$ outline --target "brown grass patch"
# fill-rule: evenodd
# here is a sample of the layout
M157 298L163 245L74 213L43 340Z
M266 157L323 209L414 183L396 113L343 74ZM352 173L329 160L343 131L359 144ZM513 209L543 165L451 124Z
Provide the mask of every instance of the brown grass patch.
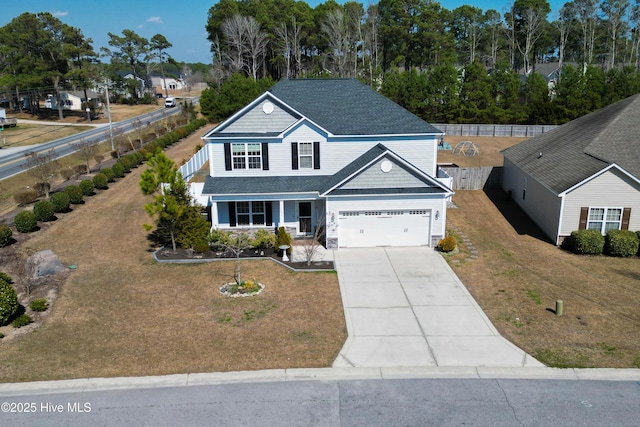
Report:
M437 152L438 159L438 163L454 163L461 167L503 166L503 157L499 150L504 149L523 141L528 138L504 137L480 137L458 136L445 136L445 141L450 144L453 149L460 141L471 141L477 144L480 154L476 156L472 156L454 155L452 150L441 150Z
M640 327L640 281L640 263L638 257L618 258L599 256L579 256L561 250L548 241L526 215L500 191L487 194L481 191L458 191L453 199L458 208L448 210L448 220L467 236L478 251L478 259L472 260L469 256L469 249L462 244L461 253L448 259L454 270L476 299L495 325L505 337L546 364L559 367L610 367L619 368L640 367L640 342L637 338L637 332ZM564 301L564 315L559 317L553 313L556 300Z
M159 264L152 261L149 243L142 224L151 221L142 207L149 199L141 196L138 184L142 166L102 192L32 235L23 245L33 250L52 249L65 264L78 266L63 286L48 318L41 327L28 335L0 343L0 381L4 382L89 377L101 377L296 367L321 367L330 365L344 342L346 331L337 277L330 273L294 273L269 261L243 261L243 277L257 279L267 287L259 296L238 299L226 298L217 289L230 280L234 265L232 261L185 265ZM198 133L167 151L175 161L189 155L200 141Z

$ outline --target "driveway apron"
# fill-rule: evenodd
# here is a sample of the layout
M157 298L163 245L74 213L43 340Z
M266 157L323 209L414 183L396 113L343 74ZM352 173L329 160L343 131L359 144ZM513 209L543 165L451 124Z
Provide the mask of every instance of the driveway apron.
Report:
M348 338L334 363L333 367L374 367L483 366L506 367L543 366L542 364L502 337L439 253L428 247L397 248L393 247L351 248L335 250L334 256L342 297L348 333Z

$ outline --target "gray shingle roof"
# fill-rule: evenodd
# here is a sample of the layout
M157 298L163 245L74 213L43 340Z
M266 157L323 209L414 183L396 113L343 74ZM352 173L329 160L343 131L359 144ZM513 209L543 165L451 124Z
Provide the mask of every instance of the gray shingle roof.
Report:
M640 179L640 93L570 122L551 131L525 141L502 151L504 156L540 182L558 194L568 189L614 163Z
M441 131L355 79L300 79L286 80L280 81L268 91L322 127L335 135L380 135L403 134L420 134L441 133Z

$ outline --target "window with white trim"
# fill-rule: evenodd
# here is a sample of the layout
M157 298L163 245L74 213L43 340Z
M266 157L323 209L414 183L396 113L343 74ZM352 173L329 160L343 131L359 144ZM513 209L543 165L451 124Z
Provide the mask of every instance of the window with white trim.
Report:
M587 223L587 229L599 230L604 235L610 230L617 230L621 229L623 208L589 208L589 211Z
M236 202L236 224L239 226L266 225L266 209L264 201L254 201L250 202Z
M299 142L298 145L299 168L313 168L313 144L310 142Z
M261 143L249 143L245 144L235 143L231 145L231 150L233 169L262 169L261 158Z

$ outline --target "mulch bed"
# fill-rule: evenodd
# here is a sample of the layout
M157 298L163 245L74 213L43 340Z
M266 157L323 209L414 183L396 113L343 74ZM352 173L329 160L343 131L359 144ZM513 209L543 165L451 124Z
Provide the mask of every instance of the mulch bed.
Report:
M268 258L295 271L330 271L335 269L334 261L313 261L308 265L304 262L283 261L281 251L278 251L273 248L268 248L264 249L248 249L240 254L240 259L263 259ZM209 251L199 254L195 254L191 251L186 249L177 249L175 253L169 248L161 248L154 252L155 259L159 262L205 262L219 260L231 260L236 258L235 255L229 252L217 251Z

